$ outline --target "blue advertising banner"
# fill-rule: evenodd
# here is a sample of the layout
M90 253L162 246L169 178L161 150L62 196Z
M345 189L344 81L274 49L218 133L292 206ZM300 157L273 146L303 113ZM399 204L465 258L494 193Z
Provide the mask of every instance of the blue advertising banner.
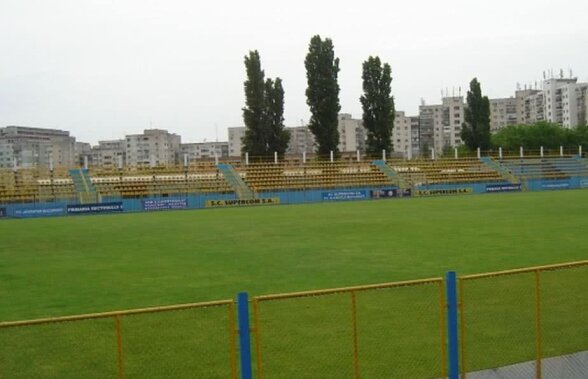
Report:
M0 208L0 218L5 217L6 217L6 208Z
M14 217L22 218L37 217L55 216L59 216L64 214L64 208L60 206L46 206L48 207L28 208L14 208Z
M142 203L143 209L148 211L155 210L183 209L187 209L188 205L187 199L151 199L147 200L143 200Z
M123 212L123 202L109 202L111 203L91 204L85 204L67 205L67 214L82 214L95 213L118 212Z
M570 183L568 182L561 182L549 183L543 182L541 185L541 189L552 190L565 189L569 189L570 187Z
M358 190L354 191L340 191L322 192L322 200L326 201L345 200L351 200L364 199L368 198L367 190Z
M582 179L580 182L580 187L583 188L588 188L588 180L586 179Z
M486 185L486 192L504 192L521 191L521 184L498 184L494 185Z

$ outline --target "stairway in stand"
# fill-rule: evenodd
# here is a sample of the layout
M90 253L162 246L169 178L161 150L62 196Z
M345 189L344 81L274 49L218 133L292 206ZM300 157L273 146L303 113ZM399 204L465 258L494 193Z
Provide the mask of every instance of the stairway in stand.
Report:
M371 163L375 166L383 173L387 176L390 181L397 186L402 190L409 189L410 185L395 171L383 160L375 160Z
M78 196L80 203L84 204L93 203L99 203L101 199L99 194L91 180L88 169L77 169L69 170L69 174L73 181L74 187Z
M243 180L237 171L229 164L218 164L217 166L223 175L225 179L232 187L237 195L239 199L254 199L254 193Z

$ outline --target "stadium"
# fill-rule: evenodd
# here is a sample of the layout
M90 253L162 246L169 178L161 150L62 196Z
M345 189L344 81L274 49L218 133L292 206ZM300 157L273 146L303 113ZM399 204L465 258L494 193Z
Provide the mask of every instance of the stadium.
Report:
M281 160L201 161L183 165L151 167L20 169L0 171L0 199L3 302L0 317L0 377L103 378L107 377L290 378L443 378L458 370L467 378L506 377L583 378L588 348L588 266L585 231L588 226L588 162L579 151L542 153L482 154L473 157L406 160L352 156L339 158L291 157Z

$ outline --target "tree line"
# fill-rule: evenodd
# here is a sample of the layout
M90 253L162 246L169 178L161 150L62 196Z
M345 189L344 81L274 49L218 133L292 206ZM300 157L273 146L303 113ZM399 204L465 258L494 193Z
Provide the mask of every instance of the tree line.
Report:
M244 83L245 97L245 106L242 110L246 129L242 144L242 153L246 152L255 156L271 156L276 152L282 157L287 149L290 136L284 125L284 91L281 78L266 78L261 66L259 51L253 50L244 59L247 79ZM339 142L338 117L340 110L338 76L339 70L339 59L335 55L334 48L331 38L322 39L318 34L311 38L305 61L307 83L306 96L311 115L308 126L316 141L318 154L327 155L332 151L335 155L339 154L338 146ZM392 151L391 139L395 114L394 100L391 94L391 68L389 64L381 62L380 58L371 56L362 64L363 93L360 99L363 111L363 123L367 133L367 152L375 154L383 150Z
M574 147L581 145L588 146L588 128L584 126L573 129L566 129L554 124L540 122L533 125L524 125L507 127L492 135L490 131L490 103L487 96L483 96L480 82L474 77L470 83L466 98L465 113L460 135L466 149L473 150L479 148L484 151L500 147L509 150L517 149L521 146L527 149ZM242 153L247 152L254 156L271 156L276 152L283 157L288 146L290 135L284 124L284 90L281 78L266 78L262 69L259 51L253 50L244 59L247 79L244 83L245 97L245 106L242 110L246 129L242 144ZM332 40L315 35L311 38L305 60L307 87L305 93L311 116L308 127L315 137L318 155L339 154L338 147L339 142L338 117L340 110L338 76L340 70L339 61L335 54ZM369 155L378 155L384 150L393 152L392 137L395 115L394 98L391 93L392 78L390 65L381 61L379 57L370 56L362 65L362 83L363 93L359 99L363 110L362 121L367 134L366 149Z
M556 124L542 121L531 125L520 125L510 126L499 131L492 136L491 140L493 148L501 147L507 150L518 150L521 145L524 149L533 150L538 150L542 147L552 150L562 147L569 150L576 149L580 146L588 147L588 127L585 125L581 125L575 128L569 129Z

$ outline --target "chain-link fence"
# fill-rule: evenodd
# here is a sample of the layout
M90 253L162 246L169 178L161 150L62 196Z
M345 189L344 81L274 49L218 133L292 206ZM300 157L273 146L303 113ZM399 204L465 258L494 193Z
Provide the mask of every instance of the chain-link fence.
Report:
M455 348L459 343L462 378L502 377L517 378L567 378L558 357L588 351L588 261L459 277L459 338L452 332L457 329L454 275L447 282L439 278L316 291L254 297L252 301L252 324L245 323L239 332L242 336L252 331L254 360L249 359L248 344L243 345L242 363L253 364L255 377L260 378L446 378L448 360L454 376L458 354ZM233 300L36 320L0 323L0 378L237 378L237 352L236 307ZM506 370L506 376L491 376L487 371L471 374L485 369ZM452 301L445 300L445 283ZM567 370L583 370L578 366L571 365ZM240 316L249 314L246 307Z
M255 359L257 378L437 378L445 376L445 340L443 279L435 279L281 295L260 296L253 299Z
M0 378L146 378L150 377L189 378L237 378L235 315L234 301L224 301L184 305L29 321L5 323L0 323Z
M510 366L511 376L519 378L553 378L562 376L550 371L558 368L543 364L543 359L588 350L588 297L586 293L588 286L588 261L576 263L464 276L459 278L460 314L460 350L462 378L466 377L467 373L486 369Z

